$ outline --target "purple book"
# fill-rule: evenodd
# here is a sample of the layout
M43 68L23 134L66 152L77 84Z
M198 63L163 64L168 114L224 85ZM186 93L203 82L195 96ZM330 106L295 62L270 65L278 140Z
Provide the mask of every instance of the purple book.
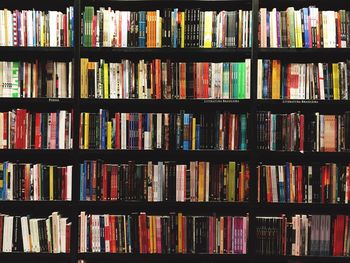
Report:
M280 11L278 11L276 12L276 16L277 32L277 47L280 48L281 46L281 33L280 35L281 31L280 21L281 16Z

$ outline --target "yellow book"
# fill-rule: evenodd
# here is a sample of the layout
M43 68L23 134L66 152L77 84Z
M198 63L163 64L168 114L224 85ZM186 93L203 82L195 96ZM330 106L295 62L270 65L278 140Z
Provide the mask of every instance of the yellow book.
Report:
M54 179L53 166L49 166L49 196L50 200L54 200Z
M89 147L89 114L90 113L86 112L84 114L84 149L88 149Z
M44 18L42 15L40 18L42 24L41 29L40 35L41 41L41 46L44 47L46 46L45 40L46 24L45 22L44 24Z
M185 46L185 12L181 12L181 48L184 48Z
M339 65L337 63L333 63L332 66L332 70L333 84L334 100L340 100L340 92L339 75Z
M280 89L281 83L280 85L281 80L280 76L281 70L281 65L279 60L273 60L272 63L272 99L280 99Z
M112 123L113 122L109 121L107 123L107 148L108 150L112 149Z
M103 72L104 80L104 98L109 98L109 77L108 75L109 71L108 67L108 63L104 63L104 69L103 67L104 73Z
M196 118L193 118L192 121L192 150L195 150L196 148Z
M88 96L88 90L87 92L88 86L87 88L88 82L88 76L87 72L88 60L89 59L83 58L81 60L81 76L80 74L81 82L81 89L80 94L81 98L87 98Z
M178 213L178 253L182 253L183 251L183 245L182 247L183 241L183 235L182 218L182 213Z
M205 15L204 22L204 48L211 48L212 46L212 28L213 12L209 11L205 11L204 17Z
M205 180L205 162L199 162L198 182L198 202L203 202L204 200L204 196L205 196L204 192Z
M0 176L0 188L3 188L4 184L3 177L4 176ZM0 163L0 174L3 175L4 170L3 169L3 163ZM5 191L5 189L1 190L4 191Z

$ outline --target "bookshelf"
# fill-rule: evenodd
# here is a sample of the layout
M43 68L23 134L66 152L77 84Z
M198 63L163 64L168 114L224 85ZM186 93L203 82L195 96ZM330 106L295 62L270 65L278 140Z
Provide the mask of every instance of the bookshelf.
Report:
M350 101L292 100L257 100L257 59L278 59L295 62L313 62L316 57L319 62L336 61L349 58L350 48L334 49L278 48L258 48L258 25L259 7L278 8L283 9L289 6L299 8L316 5L321 8L336 10L340 8L348 9L348 4L341 0L332 1L324 0L287 0L280 3L272 0L219 0L215 1L205 0L77 0L49 2L39 1L3 0L0 4L0 8L20 9L63 10L69 5L74 5L74 47L0 47L0 60L38 58L59 59L66 61L74 59L74 99L60 98L0 98L0 109L22 108L48 111L60 109L74 109L74 132L73 149L61 150L0 150L2 160L25 162L37 162L61 164L73 163L73 201L0 201L0 212L25 215L30 213L35 216L47 216L53 211L58 211L69 218L72 223L71 238L71 254L25 253L0 253L0 260L16 262L65 262L76 263L80 260L84 260L88 263L121 261L146 262L182 261L189 262L255 262L259 260L275 262L349 262L349 257L283 256L261 256L256 254L255 232L256 226L256 216L268 216L299 213L312 214L350 214L350 206L345 204L265 203L257 203L257 172L255 168L260 163L284 163L288 161L300 163L321 162L349 162L350 152L327 153L323 152L277 152L257 150L256 135L256 112L260 110L271 110L275 112L291 112L295 111L329 113L340 113L349 109ZM174 254L128 254L78 253L78 216L81 210L90 213L120 213L141 212L164 214L171 212L180 212L193 215L207 215L214 212L223 215L243 215L249 212L249 235L246 255ZM157 161L193 161L197 160L210 161L218 160L223 161L248 161L250 167L249 202L175 202L171 201L159 202L127 201L79 201L79 165L83 160L103 159L107 162L125 162L132 160L143 162L150 160ZM171 100L135 99L80 99L80 58L99 59L150 59L157 58L184 61L197 61L224 62L247 58L251 58L251 99L238 100L232 99L217 99L209 100L201 99ZM253 13L252 34L252 48L230 48L111 48L105 47L93 48L81 46L80 19L84 6L110 6L115 9L140 10L160 9L165 7L194 8L200 7L206 10L235 9L251 9ZM152 112L203 111L227 110L237 113L249 112L248 135L249 142L247 151L227 151L205 150L196 151L134 150L79 150L79 124L80 112L97 110L101 108L127 112Z

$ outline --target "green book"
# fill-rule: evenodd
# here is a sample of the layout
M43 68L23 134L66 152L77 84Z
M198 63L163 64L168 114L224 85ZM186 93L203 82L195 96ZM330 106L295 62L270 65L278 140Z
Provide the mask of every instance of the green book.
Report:
M233 68L232 72L233 76L232 77L233 81L232 88L232 95L233 93L232 97L235 99L239 98L238 97L238 63L233 63Z
M228 189L228 201L232 201L231 202L235 201L236 191L236 163L234 162L229 162L228 183L227 181Z
M238 64L238 99L244 99L245 97L245 63L243 62Z
M12 73L11 90L11 97L18 98L20 96L19 89L19 62L12 62Z
M295 34L295 14L294 7L291 7L287 8L287 31L290 32L290 48L294 48L296 47Z

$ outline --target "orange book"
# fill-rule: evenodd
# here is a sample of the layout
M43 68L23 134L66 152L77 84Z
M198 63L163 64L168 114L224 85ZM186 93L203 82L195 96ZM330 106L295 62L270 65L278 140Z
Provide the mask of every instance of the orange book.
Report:
M266 167L266 184L267 190L266 188L267 192L267 202L272 202L272 184L271 180L270 167L268 167L270 166Z
M280 99L280 95L281 79L281 75L280 77L281 71L281 64L279 60L273 60L272 63L272 99Z
M183 226L182 228L183 222L182 217L182 213L178 213L178 253L183 253Z
M219 253L222 254L224 253L224 217L220 217L220 249Z
M146 14L146 47L149 48L150 46L150 15L151 11L147 11Z
M205 185L205 162L199 162L199 167L198 190L198 202L203 202L205 197L204 191Z
M179 95L180 99L186 99L186 63L180 63L180 93Z
M325 115L324 118L324 151L327 152L335 152L337 143L336 144L337 136L337 123L336 116L332 115Z
M155 96L156 94L156 99L161 99L161 60L159 59L155 59L155 73L156 71L155 78L155 90L156 88Z
M239 190L238 188L239 194L239 200L240 202L244 201L244 192L245 176L245 167L242 163L241 168L241 170L239 176Z

